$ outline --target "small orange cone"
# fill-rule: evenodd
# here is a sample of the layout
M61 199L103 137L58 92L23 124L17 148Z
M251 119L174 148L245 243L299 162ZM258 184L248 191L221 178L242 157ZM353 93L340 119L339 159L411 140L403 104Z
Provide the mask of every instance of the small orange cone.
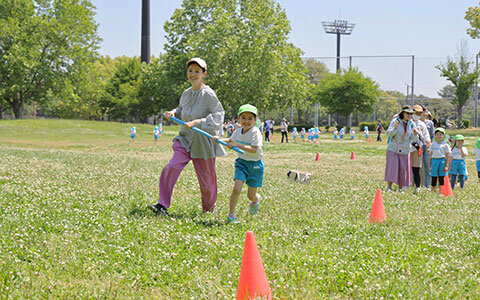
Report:
M382 223L386 218L386 216L383 201L383 196L381 191L382 190L378 188L376 194L373 204L369 220L370 223L374 223L377 222Z
M318 151L316 157L315 161L320 161L320 155Z
M237 296L237 300L244 300L261 298L269 300L273 299L273 297L263 265L263 263L258 249L254 235L252 231L247 231L246 236L241 268Z
M446 175L444 179L444 186L443 184L440 188L441 193L446 197L449 196L453 196L453 192L451 186L448 175Z
M351 160L355 160L355 156L353 150L351 153Z
M372 139L373 138L369 137L369 141L367 142L372 143Z

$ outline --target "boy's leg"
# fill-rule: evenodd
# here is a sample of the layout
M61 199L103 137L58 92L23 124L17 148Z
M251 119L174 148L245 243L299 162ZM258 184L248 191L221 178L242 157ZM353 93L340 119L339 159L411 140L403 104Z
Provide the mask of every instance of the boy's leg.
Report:
M465 181L465 176L463 175L459 175L458 177L459 177L460 186L463 190Z
M248 190L247 195L248 199L253 203L257 203L259 199L258 200L257 193L258 188L254 187L252 187L248 186Z
M438 177L434 176L432 176L431 182L432 190L434 191L436 190L437 180Z
M440 187L444 185L445 183L444 178L446 177L444 176L440 176L438 177L439 183L439 185Z
M170 207L172 193L177 180L181 172L190 160L190 154L183 148L178 140L173 143L172 148L174 152L173 156L169 163L162 169L162 171L159 182L159 198L158 203L166 208Z
M456 183L457 175L455 174L451 174L451 187L453 191L454 188Z
M235 180L234 181L234 187L231 194L230 198L229 209L229 216L233 217L235 214L235 209L238 202L239 196L240 196L243 184L243 181L237 179Z
M217 198L217 177L215 163L215 158L205 159L192 159L199 183L202 196L202 207L204 212L208 211L212 211L215 207L216 202Z

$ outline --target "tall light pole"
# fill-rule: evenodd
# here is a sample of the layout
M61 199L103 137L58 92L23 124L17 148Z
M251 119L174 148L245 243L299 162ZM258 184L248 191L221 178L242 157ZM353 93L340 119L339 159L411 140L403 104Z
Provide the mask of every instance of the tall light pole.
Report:
M335 34L337 37L337 49L336 54L337 52L336 59L337 57L336 64L336 70L338 71L340 68L340 39L341 35L350 35L352 32L355 25L356 24L349 23L345 20L336 20L333 22L322 22L322 25L324 29L327 34Z
M141 62L145 62L148 64L150 61L150 0L142 0L142 18L141 41Z
M345 20L336 20L333 22L322 22L322 25L324 29L327 34L334 34L337 36L336 67L336 71L339 72L340 68L340 39L341 35L350 35L352 32L355 25L356 24L349 23ZM330 114L329 116L329 127L330 125Z

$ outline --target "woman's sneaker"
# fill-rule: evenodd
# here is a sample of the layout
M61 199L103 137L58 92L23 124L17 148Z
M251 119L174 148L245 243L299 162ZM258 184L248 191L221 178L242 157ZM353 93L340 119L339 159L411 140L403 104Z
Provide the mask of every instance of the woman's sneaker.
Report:
M253 215L257 214L259 210L259 206L262 198L261 198L260 194L256 194L257 202L251 202L250 204L249 211L251 215Z
M149 204L148 207L151 210L156 214L158 215L163 214L167 214L168 212L167 208L162 205L158 203L156 204Z

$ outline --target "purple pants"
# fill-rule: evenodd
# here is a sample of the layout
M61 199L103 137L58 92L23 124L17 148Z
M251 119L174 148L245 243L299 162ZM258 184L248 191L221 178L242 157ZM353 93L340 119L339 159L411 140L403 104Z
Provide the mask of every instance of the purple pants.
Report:
M170 206L172 193L177 180L180 174L191 159L193 162L199 183L202 197L202 205L203 211L211 211L215 206L217 198L217 179L215 163L215 158L206 159L196 158L191 158L190 153L186 151L178 140L175 140L172 146L174 153L172 158L168 164L163 168L159 182L159 198L158 203L169 209Z
M394 183L400 186L412 186L412 172L410 158L410 153L406 154L398 154L394 152L387 150L386 158L385 181Z

